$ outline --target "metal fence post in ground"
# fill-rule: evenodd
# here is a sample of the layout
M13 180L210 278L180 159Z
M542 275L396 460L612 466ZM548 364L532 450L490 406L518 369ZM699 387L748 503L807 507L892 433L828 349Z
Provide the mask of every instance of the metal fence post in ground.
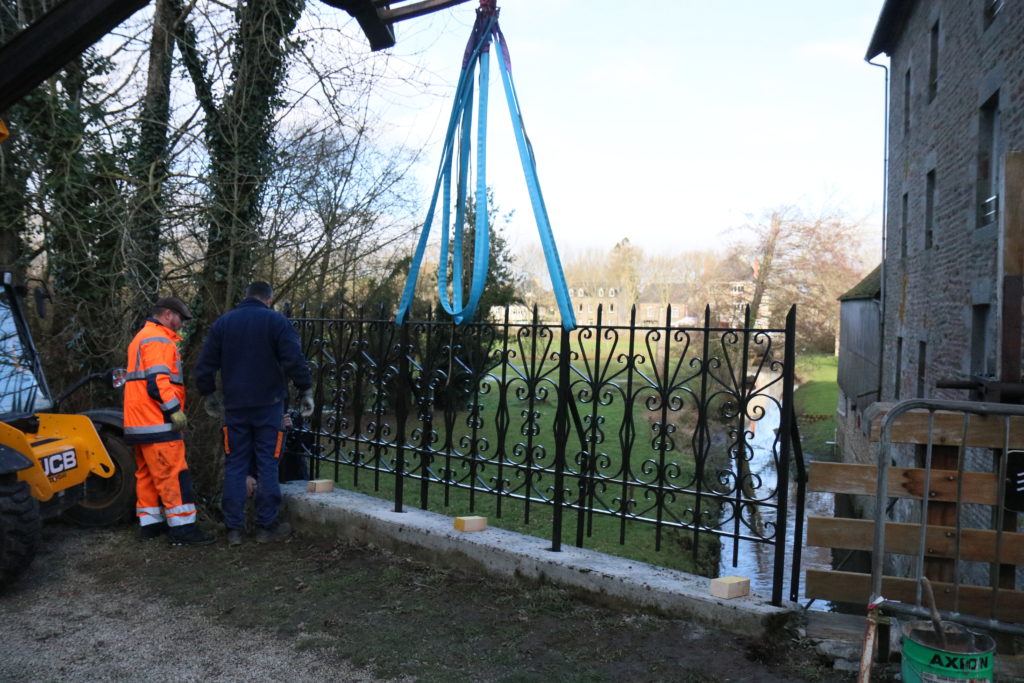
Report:
M570 347L569 332L562 327L559 357L558 376L558 400L555 419L555 434L556 440L554 488L553 503L552 550L557 552L561 549L564 497L564 480L566 457L566 445L569 433L569 403L572 399L572 393L569 386L570 368Z
M395 410L396 416L395 512L403 512L404 496L404 485L406 434L406 425L411 395L410 389L411 379L409 356L411 349L409 341L409 325L407 321L400 325L400 350L398 359L399 367L397 382L397 390Z
M784 580L786 535L787 531L788 508L789 461L791 450L792 426L794 419L793 409L795 360L795 329L796 305L792 305L786 319L783 376L783 396L780 419L779 450L777 481L777 510L774 567L771 605L781 606Z

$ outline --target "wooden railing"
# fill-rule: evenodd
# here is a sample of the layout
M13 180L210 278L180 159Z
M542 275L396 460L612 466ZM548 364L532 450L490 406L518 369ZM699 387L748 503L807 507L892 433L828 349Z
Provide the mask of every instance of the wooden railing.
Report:
M1016 530L1016 515L1007 506L1007 459L1017 449L1024 449L1024 416L1008 414L976 414L969 410L940 410L933 407L913 409L895 416L881 447L887 449L881 462L890 462L889 443L917 444L919 467L886 467L884 497L877 505L885 511L891 498L918 501L915 522L888 521L887 513L875 518L886 522L880 531L875 520L808 517L807 545L873 553L880 543L885 554L910 556L909 565L919 568L908 577L881 575L873 587L871 574L847 571L807 570L806 593L811 598L866 605L879 593L887 600L920 605L919 573L931 579L938 609L1013 623L1024 623L1024 594L1014 582L1018 567L1024 565L1024 534ZM809 468L808 490L878 497L881 466L814 461ZM970 585L962 581L963 562L989 563L992 585ZM968 528L959 517L968 503L991 508L989 528ZM965 448L992 449L991 471L972 471L966 467L967 461L979 462L979 453L968 459ZM871 425L872 442L880 441L880 426L892 405L876 404ZM1021 406L1005 406L1005 411L1020 412ZM972 518L975 523L980 516L976 510ZM876 566L884 565L875 557Z

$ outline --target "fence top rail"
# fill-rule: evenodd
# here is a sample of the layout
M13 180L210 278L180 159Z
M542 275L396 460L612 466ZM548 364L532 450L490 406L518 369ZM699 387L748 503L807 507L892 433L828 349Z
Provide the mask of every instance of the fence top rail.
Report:
M781 327L728 326L680 325L618 324L601 323L580 324L571 332L575 334L596 329L605 330L648 330L666 332L694 332L786 334L787 330ZM293 324L314 323L346 323L351 322L398 325L393 318L359 315L352 316L344 315L329 317L319 316L291 315L289 318ZM491 327L524 328L543 328L557 331L561 329L561 323L557 321L540 321L536 322L475 321L458 325L467 328ZM456 324L453 320L433 319L410 320L401 323L410 327L423 326L451 326Z
M882 442L884 433L886 444L899 443L946 445L964 445L969 447L1004 448L1011 444L1024 445L1024 406L996 403L918 399L912 399L898 403L873 403L865 412L863 430L871 441Z

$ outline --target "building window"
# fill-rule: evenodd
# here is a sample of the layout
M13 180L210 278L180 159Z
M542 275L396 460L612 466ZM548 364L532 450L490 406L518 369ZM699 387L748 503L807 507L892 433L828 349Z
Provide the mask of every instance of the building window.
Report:
M894 399L899 401L901 390L901 380L903 356L903 337L897 337L895 370L894 385Z
M939 34L939 22L937 21L931 28L930 37L929 79L928 88L928 102L933 101L937 93L938 85Z
M911 87L912 83L911 78L911 70L909 67L905 73L904 81L903 104L903 128L904 136L909 136L911 128Z
M971 375L984 376L991 376L994 372L994 356L991 349L990 317L990 305L986 304L972 306L971 352L970 369Z
M926 387L925 382L927 363L926 364L927 345L925 341L920 341L918 351L917 376L917 398L926 398Z
M999 156L1001 145L1001 129L998 91L990 97L980 109L977 184L978 219L977 227L983 227L996 222L998 217L999 190L1002 172Z
M615 297L616 295L616 290L613 288L609 288L608 292L608 296L611 297Z
M614 302L610 302L609 305L609 312L614 313L615 309L615 304Z
M579 305L579 311L581 314L584 310L584 305L585 304L581 303Z
M909 196L907 192L902 195L901 206L900 237L900 256L905 259L907 256L909 208Z
M599 288L598 291L598 297L604 297L605 292L604 289L605 288Z
M984 25L986 29L992 24L1003 8L1004 4L1004 0L984 0L983 13L984 11Z
M925 248L930 249L933 244L935 204L936 182L936 173L934 169L927 173L926 180L925 232Z

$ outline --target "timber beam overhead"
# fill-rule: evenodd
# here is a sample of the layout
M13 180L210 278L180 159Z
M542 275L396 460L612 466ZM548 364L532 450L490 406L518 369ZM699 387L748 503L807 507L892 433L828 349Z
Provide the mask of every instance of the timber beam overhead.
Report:
M148 4L150 0L65 0L56 4L45 14L0 46L0 114L140 9ZM357 20L373 51L393 47L396 42L393 26L396 22L424 15L463 3L469 0L421 0L410 2L387 0L322 0L327 4L346 11Z
M393 23L421 16L466 2L469 0L421 0L410 2L390 0L322 0L327 4L346 11L355 18L369 41L371 49L375 51L391 47L396 44Z

